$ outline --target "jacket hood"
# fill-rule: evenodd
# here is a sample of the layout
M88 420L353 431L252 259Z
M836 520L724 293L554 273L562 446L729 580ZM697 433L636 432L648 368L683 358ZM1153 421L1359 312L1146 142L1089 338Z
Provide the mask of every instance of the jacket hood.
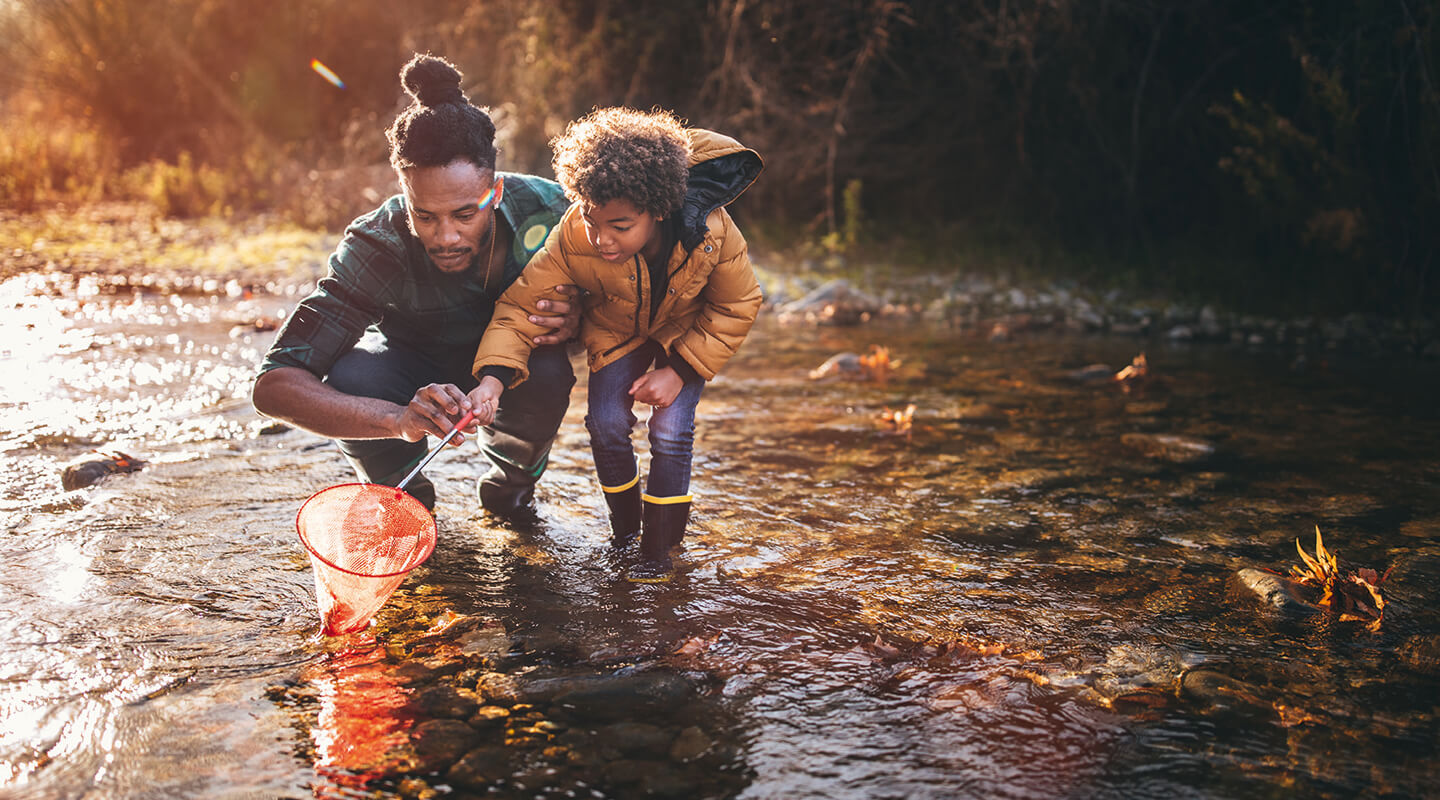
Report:
M688 130L691 147L691 155L687 193L680 211L680 242L687 251L699 245L707 232L706 219L712 212L734 201L757 179L763 168L763 162L758 153L741 145L737 140L708 130L693 128Z

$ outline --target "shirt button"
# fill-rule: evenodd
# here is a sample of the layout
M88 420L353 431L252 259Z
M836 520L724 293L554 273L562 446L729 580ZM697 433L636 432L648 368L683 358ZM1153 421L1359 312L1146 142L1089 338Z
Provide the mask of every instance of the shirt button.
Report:
M669 295L670 293L672 296L675 292L673 288L672 288L668 290Z
M634 281L635 279L634 275L632 274L628 276L627 276L630 281Z

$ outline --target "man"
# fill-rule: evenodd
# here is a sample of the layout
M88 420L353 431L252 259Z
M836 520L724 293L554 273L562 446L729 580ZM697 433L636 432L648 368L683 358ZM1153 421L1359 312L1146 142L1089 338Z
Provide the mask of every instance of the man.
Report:
M266 355L251 394L258 412L336 440L362 481L396 486L426 454L425 435L443 436L473 406L466 394L475 384L469 368L497 298L520 273L569 205L558 184L535 176L497 173L493 121L463 95L459 70L441 58L417 55L401 71L402 83L414 99L386 131L402 192L349 225L315 291L297 305ZM534 485L544 470L575 379L564 344L578 328L578 305L561 300L543 304L532 320L554 331L539 337L529 364L532 380L505 395L492 424L481 432L480 446L491 465L477 488L484 509L510 520L533 520ZM420 474L405 489L433 511L435 486ZM575 296L574 287L557 287L564 296Z

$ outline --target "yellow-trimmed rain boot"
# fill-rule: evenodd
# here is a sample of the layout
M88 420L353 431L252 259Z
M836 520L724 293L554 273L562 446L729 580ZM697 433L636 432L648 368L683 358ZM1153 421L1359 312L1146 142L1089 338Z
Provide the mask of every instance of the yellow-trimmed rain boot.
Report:
M670 552L681 543L685 534L692 500L692 495L660 498L645 494L643 498L643 524L640 550L641 562L630 568L625 576L628 581L635 583L661 583L670 581L675 574Z
M642 510L641 493L638 474L634 479L623 485L614 487L601 486L609 509L609 516L612 532L611 545L616 548L623 548L633 542L641 530Z

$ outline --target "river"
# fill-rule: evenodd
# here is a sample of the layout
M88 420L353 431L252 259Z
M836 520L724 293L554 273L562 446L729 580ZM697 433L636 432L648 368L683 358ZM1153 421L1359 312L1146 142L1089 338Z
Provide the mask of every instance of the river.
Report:
M1427 796L1440 781L1436 591L1440 580L1440 368L1409 358L1041 332L998 340L942 323L886 319L846 328L783 323L769 312L699 406L692 526L675 583L643 587L619 581L584 434L582 378L540 491L540 526L514 529L481 515L473 498L479 455L471 444L441 454L428 470L438 485L439 546L360 635L320 636L312 573L293 522L309 494L350 478L337 450L313 434L268 426L248 405L249 377L272 336L251 323L289 310L295 294L118 290L101 280L28 273L0 283L0 439L5 453L0 500L0 796L23 798L174 797L726 797L759 798ZM1390 569L1382 625L1274 610L1236 578L1245 568L1287 571L1320 528L1341 569ZM98 448L144 459L145 467L72 492L60 487L61 466ZM877 344L897 363L887 379L810 379L809 372L837 352L867 353ZM1127 386L1107 377L1144 350L1149 375Z

